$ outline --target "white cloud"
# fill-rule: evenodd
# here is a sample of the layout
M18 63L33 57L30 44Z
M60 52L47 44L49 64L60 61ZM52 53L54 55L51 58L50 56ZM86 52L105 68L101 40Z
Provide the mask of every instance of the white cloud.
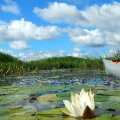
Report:
M0 42L4 40L2 39L4 39L6 35L7 23L6 23L2 21L0 21Z
M120 31L119 33L115 32L106 32L106 40L107 44L114 45L120 45Z
M106 4L99 6L93 6L89 7L85 10L82 11L76 8L75 6L66 4L67 3L61 3L56 2L49 4L48 8L41 8L35 7L34 10L35 13L42 18L50 22L57 23L67 23L71 24L78 25L78 28L60 28L56 26L38 26L35 24L29 21L23 20L25 19L18 20L14 20L9 23L6 23L2 21L0 21L0 41L5 41L7 40L12 43L10 44L13 49L26 49L29 47L26 42L26 40L50 40L54 39L59 36L63 32L67 32L68 35L70 39L78 45L82 45L94 47L98 47L106 45L120 45L120 11L120 3L116 2L110 4ZM20 44L25 47L16 48L14 44L17 44L17 41L23 41L25 42ZM86 26L86 30L79 27L83 25L83 26ZM43 55L49 56L52 54L47 53ZM76 51L74 55L78 56L79 55ZM91 29L92 27L95 29ZM88 24L89 21L89 25Z
M26 43L26 41L13 41L11 42L10 43L10 47L13 49L17 50L21 50L30 49L30 45L29 47Z
M73 53L68 53L63 50L58 51L54 52L44 51L30 51L25 53L25 52L20 53L16 56L22 60L30 61L31 60L37 60L46 58L55 57L63 57L67 56L80 57L85 57L89 55L87 52L84 52L82 51L78 48L74 48L72 52ZM75 49L79 49L79 51L77 50Z
M90 26L96 29L92 30L88 29L78 30L78 31L74 29L71 33L69 31L69 35L70 37L74 42L88 46L96 47L106 45L115 45L120 44L120 11L120 4L119 2L115 2L107 4L104 4L100 6L94 5L87 8L83 10L77 9L76 6L63 3L53 2L55 3L48 4L50 5L46 8L41 8L35 7L34 9L34 13L35 13L40 17L48 21L48 22L57 23L66 23L83 26L84 28L84 26L89 28Z
M89 22L92 25L103 31L117 31L119 30L120 32L120 11L119 13L120 9L120 4L119 2L115 2L111 4L105 4L101 6L93 6L89 7L84 11L82 12L85 17Z
M119 2L115 2L108 4L104 4L100 6L95 5L91 6L86 9L83 10L77 9L75 5L70 5L65 3L61 3L55 2L54 3L50 3L48 7L46 8L41 8L35 7L33 11L36 14L40 17L48 21L48 22L57 23L64 23L75 24L83 26L93 26L97 28L98 29L105 31L116 31L120 30L120 12L120 4Z
M12 48L16 48L12 46L12 44L18 44L17 41L20 43L19 41L32 40L50 40L54 39L60 35L62 31L61 28L59 28L55 26L38 26L29 21L26 21L23 19L19 20L14 20L10 22L12 23L6 23L2 21L0 21L0 41L16 41L12 43L11 43ZM28 47L27 46L25 42L24 43L24 48ZM22 43L23 45L23 42Z
M80 48L76 47L73 49L72 56L76 57L80 57Z
M12 0L5 0L3 1L7 4L3 5L1 5L0 10L7 12L8 12L15 14L19 14L20 12L19 8L17 4L17 3Z
M84 51L79 48L81 47L74 47L72 51L71 56L76 57L85 58L83 57L90 56L89 53ZM92 55L91 54L91 56L92 56Z
M80 57L85 57L89 55L88 53L80 50L80 48L75 47L71 53L68 53L63 50L56 51L52 52L48 51L30 51L26 52L14 53L13 51L9 50L0 49L0 52L3 52L11 55L20 59L20 60L29 61L34 60L38 60L46 58L55 57L63 57L67 56Z
M67 3L61 3L56 2L49 4L49 6L48 7L43 9L41 8L35 7L33 11L36 14L40 17L52 23L65 23L72 24L81 25L85 25L87 24L87 20L85 19L81 13L81 11L79 11L76 7L76 6L65 4Z
M22 52L24 53L19 53L18 56L21 60L27 60L28 61L33 60L37 60L45 58L56 57L60 57L68 55L62 50L61 51L53 52L43 51L45 52L41 51L36 52L38 51L31 51L26 53Z
M89 46L95 47L99 47L105 45L104 36L105 35L102 35L100 31L96 29L95 30L91 30L83 29L75 28L77 29L70 29L68 30L70 39L77 44Z
M104 38L107 44L114 45L120 44L120 21L119 23L120 19L120 4L119 2L115 2L111 4L105 4L101 6L92 6L88 8L86 9L88 10L83 11L83 16L88 20L91 25L95 27L101 31L101 33L104 33L106 37Z
M26 21L23 19L19 20L16 20L12 21L10 25L9 24L7 31L8 29L8 36L12 39L16 40L17 39L22 40L26 39L25 40L29 39L42 40L53 39L60 35L61 32L59 28L55 26L45 26L47 27L42 26L38 26L32 23L33 22Z

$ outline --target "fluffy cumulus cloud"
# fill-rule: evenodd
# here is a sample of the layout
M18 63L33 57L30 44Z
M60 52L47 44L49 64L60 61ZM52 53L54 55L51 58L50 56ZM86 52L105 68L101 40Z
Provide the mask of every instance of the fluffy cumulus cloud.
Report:
M29 39L42 40L53 39L57 37L60 33L60 29L58 27L54 26L45 26L47 27L42 26L38 26L32 23L33 22L26 21L23 19L19 20L16 20L12 21L8 27L7 28L7 34L9 38L13 40L13 39L16 40L25 40Z
M112 31L110 32L116 31L114 32L120 31L120 11L119 13L120 9L120 3L116 2L109 4L104 4L101 6L93 6L89 7L84 11L82 12L84 17L88 20L91 25L96 27L103 31Z
M49 6L48 7L43 9L38 7L35 7L33 11L36 14L40 17L52 23L64 23L73 24L82 25L86 25L87 23L87 21L81 13L81 11L79 11L76 7L76 6L65 4L67 3L61 3L56 2L49 4Z
M26 41L13 41L11 42L10 43L10 47L13 49L17 50L21 50L30 49L30 45L29 47L26 43Z
M27 60L28 61L33 60L37 60L38 59L39 60L40 59L54 57L60 57L68 55L62 50L61 51L53 52L43 51L45 52L41 51L33 51L25 53L23 52L24 53L19 53L18 56L21 60Z
M5 12L9 12L15 14L19 14L20 12L18 5L16 4L17 3L12 0L2 0L6 3L5 4L0 6L0 10L4 11Z
M80 47L74 47L71 54L69 55L75 57L79 57L84 58L89 56L90 57L89 53L90 54L91 53L81 50ZM91 56L92 56L92 55L91 54Z
M71 56L76 57L83 57L90 56L89 53L84 51L80 50L80 48L77 47L73 48L73 49L71 53L68 53L63 50L58 51L54 52L46 51L30 51L25 53L25 52L20 53L16 56L22 60L28 60L26 61L34 60L45 59L43 58L57 57Z
M85 57L89 55L89 53L85 52L80 50L79 48L75 47L72 52L73 53L68 53L63 50L58 51L54 52L46 51L30 51L25 53L25 52L20 53L16 56L22 60L27 60L28 61L33 60L37 60L46 58L55 57L62 57L66 56L81 57Z
M22 60L28 61L33 60L37 60L46 58L55 57L60 57L67 56L67 52L66 54L64 50L56 51L56 52L42 51L34 51L24 52L24 51L19 53L15 53L11 50L0 49L0 52L6 53L18 58Z
M69 32L69 36L74 42L85 45L95 47L107 45L115 45L120 44L120 11L120 4L119 2L115 2L107 4L104 4L100 6L94 5L87 8L83 10L77 9L76 6L63 3L54 2L54 3L49 4L49 6L47 7L42 9L42 8L35 7L34 9L34 13L35 13L40 17L50 22L55 23L64 23L78 25L85 27L85 28L90 27L95 28L93 29L84 29L78 30L74 29Z
M68 30L70 39L76 43L77 44L89 46L93 47L97 47L104 46L105 45L104 36L105 35L101 35L103 34L97 29L93 30L81 29L78 28L74 29L70 29Z
M72 56L76 57L80 57L80 48L76 47L73 49Z
M86 51L81 51L79 47L75 47L75 49L74 47L72 53L68 53L63 50L55 51L56 52L46 51L31 51L25 52L25 51L17 53L15 53L11 50L0 49L0 52L6 53L18 58L21 60L25 61L38 60L46 58L55 57L63 57L67 56L80 57L84 57L89 56L89 53L85 52Z
M89 46L93 46L98 47L96 46L111 45L120 45L120 12L120 3L116 2L114 2L110 4L104 4L101 6L92 6L87 8L86 10L82 11L83 16L89 21L89 25L97 29L91 30L87 30L83 29L83 30L78 32L78 30L76 30L70 33L70 38L74 41L80 44L88 45Z
M109 45L114 46L115 49L117 44L118 48L119 48L120 42L120 10L120 4L119 2L115 2L107 4L104 4L100 6L96 5L90 6L87 8L83 10L78 9L75 5L70 5L66 3L54 2L55 3L51 3L45 8L35 7L33 11L36 14L41 18L51 23L57 23L58 26L38 26L35 24L29 21L23 20L25 19L17 20L13 20L9 23L4 22L0 20L0 42L8 41L10 43L10 47L13 49L18 49L16 50L24 49L28 49L31 47L27 45L27 40L50 40L54 39L58 37L63 33L67 33L67 34L71 40L76 44L74 45L80 46L73 49L72 53L65 53L64 51L52 52L37 52L21 53L17 56L21 58L21 59L25 59L30 60L33 58L36 59L50 57L56 56L71 55L76 57L80 57L86 55L87 55L87 53L83 53L79 48L82 44L82 46L96 47L101 47ZM12 7L11 9L10 5L12 6L16 6L18 5L14 2L9 0L4 0L6 3L6 5L1 5L0 10L12 12L12 13L16 14L20 13L18 7ZM63 25L64 27L65 28L59 28ZM16 9L17 10L12 10L12 9ZM63 24L67 24L65 26ZM59 25L60 22L60 26Z
M11 43L11 47L15 49L15 48L20 49L18 48L16 47L25 48L27 47L27 46L25 42L22 41L29 40L50 40L54 39L60 35L61 33L61 29L55 26L38 26L29 21L26 21L23 19L20 20L14 20L10 22L12 23L6 23L2 21L0 21L0 41L5 41L9 40L10 41L14 41ZM24 45L22 46L24 47L20 46L15 47L15 44L16 46L18 41L21 44L19 45Z
M83 17L84 15L87 20L88 20L91 25L95 27L101 31L101 33L104 33L106 35L104 39L107 41L105 42L111 45L120 44L120 21L119 23L120 19L120 3L116 2L115 2L111 4L105 4L101 6L93 6L86 9L88 10L83 11Z

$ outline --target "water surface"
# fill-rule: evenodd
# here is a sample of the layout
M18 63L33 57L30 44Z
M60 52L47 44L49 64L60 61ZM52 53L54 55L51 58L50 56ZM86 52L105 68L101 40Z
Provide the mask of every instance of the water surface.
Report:
M5 119L11 119L15 120L20 118L19 117L23 116L23 119L49 119L51 118L51 117L50 113L44 116L42 115L42 118L39 118L41 115L36 115L33 113L38 113L42 111L49 110L55 110L53 109L64 107L63 103L63 99L69 99L70 101L70 93L73 92L79 92L83 87L86 91L87 90L91 88L97 94L95 99L97 104L102 103L100 102L105 102L113 100L113 101L117 100L119 103L118 98L119 98L118 93L117 96L113 97L114 96L114 92L117 93L116 90L119 92L119 89L120 83L118 79L111 76L107 76L104 71L93 71L89 70L83 71L69 71L65 70L67 71L54 71L44 71L39 74L29 74L25 76L13 77L7 77L1 78L0 83L1 86L0 91L0 116L1 114L0 120ZM67 120L68 119L68 117L64 117L61 115L52 115L55 120L59 118ZM109 92L110 91L110 95L105 97L104 93ZM120 113L118 109L116 113ZM109 115L113 114L110 111ZM72 120L74 118L69 118L70 119ZM106 111L106 108L103 110ZM106 113L109 112L108 110ZM113 93L111 93L112 90Z

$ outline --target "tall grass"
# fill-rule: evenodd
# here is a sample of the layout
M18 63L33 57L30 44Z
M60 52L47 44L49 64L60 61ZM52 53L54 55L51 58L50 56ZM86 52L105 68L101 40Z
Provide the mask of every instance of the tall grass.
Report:
M8 54L1 52L0 53L0 62L12 62L21 61L19 59Z
M104 69L103 65L102 58L85 58L69 57L71 56L65 57L55 57L39 60L32 61L26 62L18 60L20 59L14 58L14 57L7 54L1 53L0 54L0 73L1 77L3 75L9 76L10 75L22 75L26 74L30 72L40 72L40 70L45 70L62 69L67 69L78 68L82 70L83 69L98 69L102 70Z
M114 62L120 62L120 51L118 50L117 52L112 54L111 56L107 56L106 59L111 60Z

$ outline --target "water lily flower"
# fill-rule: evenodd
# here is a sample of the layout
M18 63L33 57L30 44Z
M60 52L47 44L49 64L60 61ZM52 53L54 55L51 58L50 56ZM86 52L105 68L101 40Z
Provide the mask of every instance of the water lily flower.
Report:
M64 103L67 109L68 110L65 110L61 109L61 111L65 114L73 117L77 117L90 118L94 117L95 102L94 101L94 95L91 90L89 92L85 92L83 88L80 93L80 96L79 94L71 93L71 102L67 100L63 100Z

